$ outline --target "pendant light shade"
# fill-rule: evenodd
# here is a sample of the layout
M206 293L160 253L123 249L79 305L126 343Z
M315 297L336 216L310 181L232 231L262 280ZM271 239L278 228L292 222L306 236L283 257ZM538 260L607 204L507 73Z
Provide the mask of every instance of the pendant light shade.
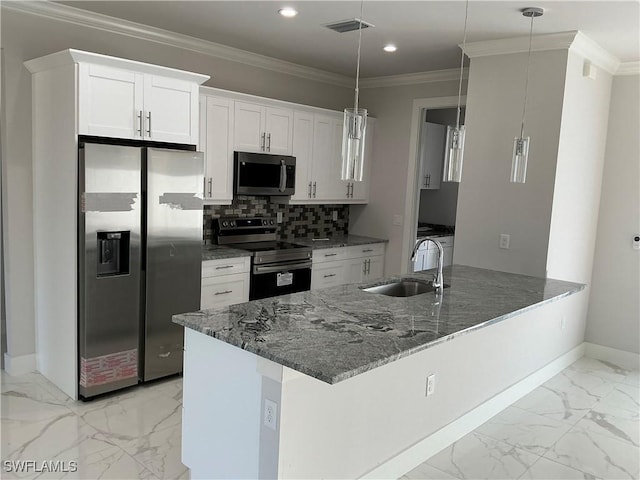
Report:
M362 181L363 177L364 163L364 152L367 117L367 109L360 109L346 108L344 111L343 136L342 153L343 158L342 165L342 179L352 181Z
M362 19L364 0L361 0L360 18L358 20L359 25L358 32L359 30L356 74L354 104L354 108L345 108L344 113L342 153L342 167L341 178L345 181L355 181L359 182L363 180L365 143L365 139L367 122L367 110L359 107L359 84L360 62L362 35Z
M445 159L443 171L443 182L461 182L462 176L463 159L465 138L465 125L460 125L462 84L464 68L464 61L466 41L468 12L469 0L466 0L465 7L465 16L461 58L460 63L460 69L459 86L457 110L456 127L448 126L447 130Z
M544 11L542 8L530 7L522 11L523 16L530 18L530 25L529 44L525 85L523 109L522 115L520 136L515 138L513 149L510 182L515 183L525 183L526 179L529 149L530 145L530 137L524 137L524 129L528 91L529 75L534 18L543 15Z

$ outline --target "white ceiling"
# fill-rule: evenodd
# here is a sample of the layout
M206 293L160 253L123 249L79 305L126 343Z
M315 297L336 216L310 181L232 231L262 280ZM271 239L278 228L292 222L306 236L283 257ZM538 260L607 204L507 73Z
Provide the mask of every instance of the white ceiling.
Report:
M217 43L338 74L354 77L358 32L339 34L324 27L327 23L357 17L360 11L360 1L239 1L129 1L64 1L67 5L172 31ZM462 40L465 2L460 0L430 1L367 0L364 4L364 20L376 26L363 31L361 77L372 77L455 68L459 66L460 52L457 46ZM640 57L640 4L637 0L615 1L610 0L592 1L488 1L470 0L467 42L497 39L529 35L529 19L521 16L520 9L532 6L545 8L545 15L535 20L534 35L580 30L622 62L638 61ZM276 13L282 6L294 6L300 14L292 19L285 19ZM382 47L390 42L398 45L398 51L392 54L383 52Z

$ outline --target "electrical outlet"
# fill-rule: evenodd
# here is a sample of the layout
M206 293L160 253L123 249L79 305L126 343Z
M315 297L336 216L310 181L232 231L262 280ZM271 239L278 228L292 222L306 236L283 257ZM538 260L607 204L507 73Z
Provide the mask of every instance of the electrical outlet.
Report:
M427 377L426 396L430 396L434 393L435 389L435 374L432 374Z
M278 224L282 223L283 219L283 215L282 212L278 211L276 214L276 221Z
M510 247L510 235L506 234L500 234L499 248L504 249L509 249Z
M332 219L333 221L337 221L338 219L338 212L335 210L333 210L332 213Z
M271 400L265 398L264 405L264 425L269 428L273 430L277 430L277 404Z

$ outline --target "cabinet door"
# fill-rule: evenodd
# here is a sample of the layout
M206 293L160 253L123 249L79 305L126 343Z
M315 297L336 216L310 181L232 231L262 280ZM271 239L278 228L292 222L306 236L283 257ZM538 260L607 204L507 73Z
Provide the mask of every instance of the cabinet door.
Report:
M375 119L367 119L367 129L365 141L365 158L363 174L363 180L360 182L353 182L350 199L354 203L367 203L369 198L370 179L371 175L373 158L373 145L375 130Z
M239 273L241 274L225 275L215 277L203 278L201 290L201 303L200 308L205 309L216 308L244 302L249 300L248 288L249 284L249 273Z
M363 277L363 281L372 282L381 279L383 276L384 264L383 259L384 261L384 256L375 256L373 257L369 257L363 260L366 262L365 269L365 273Z
M331 181L330 167L332 151L333 124L330 117L316 114L314 117L312 171L312 198L317 199L328 198L328 185Z
M295 193L291 198L292 201L301 200L307 200L311 198L312 192L311 167L313 147L313 114L300 111L294 112L293 136L293 154L296 158L296 170Z
M431 246L426 252L426 256L423 269L427 270L430 269L436 268L438 263L438 250L434 244L432 248Z
M311 290L314 290L322 288L327 288L333 286L341 285L345 283L344 276L344 265L339 262L330 262L322 264L314 264L312 268L311 286Z
M203 96L201 102L204 113L200 145L205 154L205 202L212 203L218 202L225 203L231 203L233 195L233 136L234 100L210 96Z
M416 255L416 257L414 261L413 262L413 272L417 272L421 271L425 269L424 266L426 259L427 254L427 250L419 250Z
M235 101L235 107L234 130L234 146L236 151L259 152L263 152L266 140L266 134L264 128L264 122L265 108L261 105Z
M144 107L145 112L144 127L144 138L155 141L188 144L198 144L199 98L199 86L195 83L154 75L144 74Z
M131 139L138 139L142 138L144 74L99 65L79 64L79 97L78 126L80 134Z
M420 166L420 189L440 189L444 158L446 138L446 126L429 122L425 122L422 127L421 136L420 153L421 157Z
M444 257L443 266L447 266L452 265L453 255L453 248L452 246L444 247Z
M293 140L293 111L289 110L270 107L266 107L265 112L265 118L264 131L266 132L265 147L265 151L272 154L291 155Z
M360 283L364 281L366 264L364 258L358 258L356 259L349 259L344 262L345 268L345 284Z

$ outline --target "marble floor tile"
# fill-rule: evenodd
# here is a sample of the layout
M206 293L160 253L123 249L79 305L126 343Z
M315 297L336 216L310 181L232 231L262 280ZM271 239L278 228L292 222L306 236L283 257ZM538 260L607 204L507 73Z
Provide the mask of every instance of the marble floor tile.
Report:
M602 377L589 372L567 368L543 384L547 388L564 393L571 397L582 397L589 398L596 401L609 394L613 389L613 384L611 380Z
M478 433L472 432L429 459L426 463L436 468L461 479L516 479L530 467L539 457L535 455Z
M104 479L115 480L134 479L157 480L157 477L119 447L112 447L101 451L86 455L83 459L79 461L77 471L62 476L52 477L35 477L38 478L53 478L86 480L87 479Z
M570 395L557 389L544 386L540 386L513 404L513 406L572 425L576 423L589 412L592 406L596 404L598 400L590 397Z
M637 479L640 471L640 464L638 448L618 439L588 431L582 428L575 427L566 434L550 449L544 454L545 458L605 479Z
M636 412L640 411L640 389L637 387L625 384L614 384L614 387L611 393L603 398L600 402L611 406L628 410L632 412Z
M542 455L563 435L569 431L572 426L557 420L514 407L507 408L479 427L474 431L538 455Z
M575 370L599 376L613 382L621 382L630 372L630 371L614 363L583 356L571 365L567 370Z
M600 480L599 477L586 473L544 458L540 458L519 478L522 480Z
M160 479L174 479L178 478L186 472L187 468L181 462L181 426L172 427L137 438L125 444L123 449Z
M448 474L426 463L423 463L400 478L402 480L450 480L459 478Z
M600 402L576 424L576 428L581 428L587 431L597 433L621 440L639 448L640 444L640 413L614 407L606 403Z
M620 382L622 383L633 386L638 387L640 387L640 372L637 370L633 371L632 371Z

